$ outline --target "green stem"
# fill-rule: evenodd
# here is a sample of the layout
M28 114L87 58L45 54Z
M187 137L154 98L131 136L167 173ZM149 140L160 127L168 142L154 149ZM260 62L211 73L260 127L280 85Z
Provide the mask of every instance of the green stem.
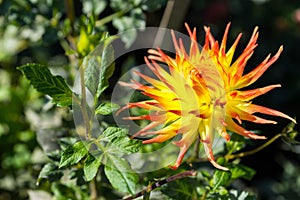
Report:
M209 191L207 190L205 190L205 194L204 192L200 199L201 200L205 200L207 195Z
M126 198L122 200L132 200L139 197L144 195L159 187L163 186L163 185L168 183L185 177L192 176L196 176L197 174L197 172L193 170L188 170L190 171L186 171L176 174L165 179L163 179L154 183L149 184L145 189L134 195Z
M85 127L85 136L87 140L90 138L90 120L87 111L86 92L84 80L84 68L82 67L80 67L80 71L81 87L81 94L82 96L80 105L84 121Z
M73 0L65 0L66 12L67 16L70 21L71 25L72 33L74 33L74 27L75 15L74 4Z
M113 19L118 18L124 15L128 12L134 8L127 8L127 9L119 11L103 18L97 21L96 20L95 26L102 26L106 24L107 23L111 22Z
M227 154L225 157L226 160L230 160L232 159L239 158L247 156L252 155L260 151L268 146L280 137L282 136L282 133L279 133L276 135L268 141L262 145L255 149L249 151L243 152L236 154Z
M97 21L96 21L95 25L98 26L102 26L106 24L107 23L108 23L114 19L120 17L126 13L127 12L129 11L120 11L118 12L117 12L108 16L105 17Z
M97 200L98 195L97 194L97 190L96 186L95 177L90 183L90 188L91 194L90 199L93 200Z

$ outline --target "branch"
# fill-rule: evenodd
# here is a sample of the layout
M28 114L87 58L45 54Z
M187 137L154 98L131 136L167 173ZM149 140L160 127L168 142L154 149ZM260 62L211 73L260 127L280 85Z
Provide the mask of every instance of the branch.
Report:
M279 133L277 134L272 138L268 141L262 145L254 149L249 151L243 152L236 154L231 154L225 155L225 159L227 160L236 159L234 158L239 158L247 156L252 155L260 151L268 146L284 134L280 133Z
M189 170L189 171L182 172L161 180L160 181L149 184L148 187L134 195L126 198L122 200L132 200L138 197L142 196L147 193L148 193L157 188L163 186L163 185L176 180L179 179L190 176L196 176L197 174L197 172L193 170Z

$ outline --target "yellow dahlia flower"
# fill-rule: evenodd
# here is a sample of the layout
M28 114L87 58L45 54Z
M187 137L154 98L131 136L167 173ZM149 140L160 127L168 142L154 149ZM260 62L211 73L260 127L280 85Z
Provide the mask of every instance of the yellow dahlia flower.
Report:
M250 72L243 76L243 72L247 62L257 45L258 31L256 26L248 44L240 56L233 63L232 59L237 45L241 37L240 33L232 46L226 51L226 42L230 24L228 24L226 28L220 47L210 32L210 28L204 27L206 34L204 47L199 49L196 38L196 30L191 31L187 24L186 27L189 33L191 40L189 52L185 50L182 40L177 41L173 32L172 33L173 40L176 53L175 58L170 57L158 48L149 50L149 56L145 60L147 65L156 76L157 80L139 72L135 72L152 86L144 85L134 80L130 83L120 82L121 85L130 87L140 91L145 95L153 99L151 100L129 103L118 112L130 108L137 107L149 110L149 114L141 116L132 116L126 118L132 120L138 120L145 119L152 122L136 133L134 137L141 135L155 135L150 139L144 140L143 143L146 144L167 141L180 133L181 139L173 143L180 147L180 152L176 162L171 168L177 169L181 163L186 152L195 140L199 138L203 145L209 161L218 169L229 170L225 167L221 166L215 162L212 150L212 145L214 138L214 134L219 134L227 141L231 138L226 130L254 139L265 139L265 136L260 136L246 130L241 126L242 120L250 121L256 123L268 123L275 124L275 121L267 120L254 115L256 113L260 113L270 115L283 117L295 122L295 120L280 112L272 109L253 104L251 100L277 87L281 87L278 84L256 89L248 90L240 90L248 86L256 81L278 58L283 49L281 46L277 53L272 57L268 56L265 60ZM164 70L157 62L160 62L168 66L168 71ZM152 129L156 127L162 127L156 131Z

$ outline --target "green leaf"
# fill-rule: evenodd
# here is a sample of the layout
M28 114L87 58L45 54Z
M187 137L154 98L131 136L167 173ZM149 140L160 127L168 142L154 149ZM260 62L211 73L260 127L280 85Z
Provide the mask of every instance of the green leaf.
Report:
M29 81L30 81L31 85L40 92L44 94L46 94L52 97L52 101L57 104L61 106L68 106L72 105L72 92L63 77L56 75L55 77L46 66L41 65L32 63L33 64L27 64L18 68Z
M142 141L140 140L134 139L130 139L127 135L128 131L125 129L114 127L108 127L103 133L104 137L103 139L108 141L112 143L106 148L106 152L108 152L114 154L129 153L133 153L138 152L142 144Z
M230 154L238 151L242 149L245 145L245 138L242 137L242 136L235 134L234 134L229 142L226 142L226 148L227 150Z
M48 163L44 165L39 174L36 184L39 185L42 179L47 179L51 182L59 180L63 175L63 171L58 169L58 166L53 163Z
M137 184L138 180L138 176L136 173L130 172L132 171L127 161L122 158L108 154L106 154L107 162L105 166L104 171L108 179L114 188L120 191L127 193L133 194L135 191L135 187Z
M106 115L112 114L112 113L116 111L121 107L117 104L111 103L106 102L108 103L103 103L98 106L95 111L95 114Z
M189 200L192 199L200 199L198 198L197 189L197 184L198 184L195 179L187 177L176 181L170 182L166 185L162 187L162 191L164 195L166 195L171 199Z
M125 129L120 128L116 127L108 127L102 134L100 137L103 137L109 141L111 141L111 142L117 138L122 137L128 136L127 135L128 131Z
M234 189L230 190L230 199L237 200L256 200L256 197L254 195L249 193L245 191L241 191L233 190Z
M59 165L60 168L66 166L72 165L78 163L88 152L91 144L86 142L87 141L79 141L72 145L68 146L64 151L62 154L61 159Z
M216 170L213 176L211 185L213 188L213 190L217 189L220 186L226 186L229 182L231 178L231 173L227 171L217 170Z
M91 53L84 58L82 66L84 69L84 78L86 87L89 89L92 94L93 95L98 98L102 93L109 85L108 79L112 76L113 73L115 68L114 63L114 50L111 44L110 43L117 37L109 37L101 41L101 42Z
M131 139L128 137L123 137L125 138L121 138L114 140L114 142L109 147L109 151L112 153L134 153L138 152L142 144L142 141L140 140L135 139Z
M256 171L255 170L251 168L241 164L239 164L235 165L232 169L231 167L231 173L232 173L231 177L232 179L243 178L247 180L251 180L252 178L256 173Z
M96 175L98 171L98 169L101 163L102 156L98 158L97 158L93 155L89 154L86 160L85 159L84 168L84 175L86 179L86 181L91 181Z

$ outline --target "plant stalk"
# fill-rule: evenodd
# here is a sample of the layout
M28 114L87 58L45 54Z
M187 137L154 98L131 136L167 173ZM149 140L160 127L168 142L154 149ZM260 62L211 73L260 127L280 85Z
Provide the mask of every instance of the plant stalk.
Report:
M225 157L226 160L230 160L232 159L239 158L247 156L252 155L260 151L268 146L280 137L282 136L282 133L279 133L277 134L272 138L262 145L254 149L249 151L243 152L236 154L227 154Z
M152 183L149 184L148 187L141 191L131 196L124 199L122 200L132 200L136 198L144 195L159 187L160 187L168 183L185 177L192 176L196 176L197 174L197 172L193 170L189 170L189 171L182 172L169 177L156 182Z

